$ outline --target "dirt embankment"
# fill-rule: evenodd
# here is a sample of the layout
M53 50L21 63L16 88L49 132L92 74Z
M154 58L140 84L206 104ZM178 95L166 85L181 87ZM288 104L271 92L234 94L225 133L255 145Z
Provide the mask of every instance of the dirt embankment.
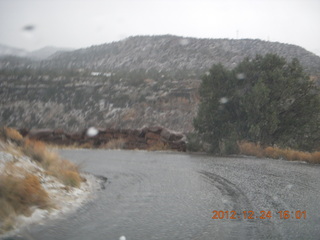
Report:
M88 199L94 191L99 186L96 178L88 174L83 174L79 172L79 167L75 164L59 157L59 155L49 150L43 142L23 138L16 130L10 128L2 127L0 129L0 238L4 235L16 234L13 231L21 229L25 226L32 223L38 223L47 218L58 217L63 213L74 210Z

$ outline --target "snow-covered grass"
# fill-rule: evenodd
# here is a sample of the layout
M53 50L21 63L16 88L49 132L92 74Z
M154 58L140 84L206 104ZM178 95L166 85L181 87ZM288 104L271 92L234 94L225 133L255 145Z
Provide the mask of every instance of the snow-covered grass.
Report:
M0 226L0 233L9 230L13 227L14 219L17 215L24 215L29 216L32 212L31 207L35 206L41 209L50 208L50 203L48 194L41 185L39 179L37 175L29 174L23 177L12 175L14 174L2 174L0 177L0 219L2 223ZM15 170L15 167L11 167L10 171Z
M59 215L58 213L70 211L85 201L96 187L93 178L89 175L84 176L79 173L78 166L66 160L62 159L55 153L47 149L44 143L37 141L33 141L22 138L20 134L13 129L5 128L0 128L0 234L19 228L29 223L37 222L45 218Z
M47 146L43 142L29 139L28 138L24 139L16 130L9 128L4 127L0 131L0 138L9 143L11 143L11 152L13 148L14 154L24 155L37 162L42 167L47 171L47 174L54 176L61 180L65 184L69 186L76 187L80 187L81 178L79 174L78 166L66 160L60 158L55 152L48 150Z

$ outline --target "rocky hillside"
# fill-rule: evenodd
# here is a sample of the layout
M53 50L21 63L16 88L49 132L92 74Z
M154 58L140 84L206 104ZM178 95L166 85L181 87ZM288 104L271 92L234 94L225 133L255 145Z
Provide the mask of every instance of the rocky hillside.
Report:
M231 69L246 56L252 57L257 54L276 53L289 59L298 58L309 74L315 79L320 75L320 58L298 46L257 40L198 39L173 36L165 36L143 36L132 37L121 41L53 55L50 59L43 61L36 61L15 57L6 57L0 58L0 125L6 125L19 128L59 128L71 131L75 131L94 126L101 128L115 128L137 129L146 126L153 126L158 125L178 131L187 132L192 130L192 120L196 114L199 99L198 88L201 82L201 77L214 64L220 62Z

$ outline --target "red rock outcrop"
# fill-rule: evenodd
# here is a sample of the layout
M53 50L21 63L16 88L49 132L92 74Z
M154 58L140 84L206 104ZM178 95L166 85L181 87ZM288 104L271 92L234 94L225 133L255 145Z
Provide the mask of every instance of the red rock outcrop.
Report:
M73 133L68 133L61 129L57 129L53 130L49 129L30 129L32 130L21 129L20 132L23 136L27 136L31 139L39 140L58 145L75 145L96 148L106 148L110 142L117 140L121 140L123 149L141 149L146 150L150 149L155 150L165 150L186 151L185 135L181 133L172 131L162 127L156 126L158 127L147 127L140 129L97 129L97 134L91 137L87 134L88 128L81 132Z

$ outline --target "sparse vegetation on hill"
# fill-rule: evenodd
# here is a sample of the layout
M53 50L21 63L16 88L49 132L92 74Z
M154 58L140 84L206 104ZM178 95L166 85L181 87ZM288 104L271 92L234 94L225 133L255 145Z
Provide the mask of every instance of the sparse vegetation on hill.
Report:
M99 45L66 53L60 53L53 56L50 61L43 64L51 68L74 68L91 69L97 71L112 71L118 69L126 69L130 71L140 69L153 69L159 71L175 72L178 70L188 71L193 74L198 76L202 74L214 64L221 63L229 69L231 69L246 57L253 58L258 54L263 55L268 53L277 54L285 58L290 61L294 58L298 58L304 68L311 73L319 72L320 58L300 47L293 45L276 42L271 42L254 39L207 39L187 38L170 35L158 36L138 36L130 37L122 41Z
M319 57L297 46L258 40L242 39L243 40L185 38L167 35L165 36L143 36L131 37L122 41L87 48L65 53L60 53L45 61L39 62L13 57L0 58L0 124L20 128L62 128L69 131L76 131L91 126L95 126L103 128L126 128L136 129L145 126L154 126L159 125L182 132L189 132L193 130L192 120L196 115L199 101L198 90L202 77L212 65L220 62L228 69L233 68L246 57L254 58L256 54L276 53L290 61L294 58L298 58L307 73L313 76L313 81L318 81L320 62Z

